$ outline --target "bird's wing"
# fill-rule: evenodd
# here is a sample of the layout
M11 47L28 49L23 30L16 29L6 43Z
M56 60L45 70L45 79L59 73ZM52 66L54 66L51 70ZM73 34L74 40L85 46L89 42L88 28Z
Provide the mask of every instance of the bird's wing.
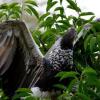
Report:
M5 23L4 25L0 25L0 75L3 75L9 67L12 61L14 54L16 46L16 41L15 41L11 27L7 27L7 26Z

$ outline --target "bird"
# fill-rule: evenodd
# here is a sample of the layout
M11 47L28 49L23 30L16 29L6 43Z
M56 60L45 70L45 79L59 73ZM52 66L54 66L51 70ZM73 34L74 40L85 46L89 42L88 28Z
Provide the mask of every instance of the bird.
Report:
M39 87L34 89L36 90L37 89L43 92L43 96L46 91L50 92L53 90L55 91L60 89L55 88L54 85L55 84L59 83L59 79L55 77L56 74L62 71L70 71L75 70L75 67L73 67L73 42L75 38L77 33L74 27L69 28L64 34L64 35L57 40L47 53L43 56L36 44L24 22L18 21L6 21L8 22L1 23L0 26L0 78L2 81L2 88L5 94L11 99L8 100L12 100L12 96L14 95L16 90L19 88L30 88ZM62 83L68 83L68 79Z
M64 36L59 38L47 53L44 57L43 60L43 66L42 64L43 73L41 74L39 79L35 85L35 87L39 87L38 91L39 90L44 92L48 91L50 92L55 91L55 92L59 90L58 88L54 87L54 85L59 83L60 85L60 83L63 84L69 83L69 79L65 80L61 82L59 82L59 78L56 78L55 75L60 72L63 71L74 71L76 70L74 66L73 65L73 48L74 48L73 44L74 40L76 37L77 33L74 27L72 27L68 29L64 34ZM34 90L34 88L31 89Z

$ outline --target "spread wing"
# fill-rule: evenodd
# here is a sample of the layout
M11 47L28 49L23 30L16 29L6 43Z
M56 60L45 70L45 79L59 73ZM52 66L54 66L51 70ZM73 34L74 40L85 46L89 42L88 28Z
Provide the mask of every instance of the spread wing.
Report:
M14 38L14 34L13 36L11 27L7 28L5 23L4 25L0 25L0 75L3 75L10 66L13 59L16 47L16 40Z
M42 58L42 55L37 46L31 35L26 26L24 22L16 21L6 21L8 22L1 23L0 26L0 75L2 78L2 85L4 90L6 94L10 96L14 94L15 90L20 87L29 87L34 75L35 67L38 65Z

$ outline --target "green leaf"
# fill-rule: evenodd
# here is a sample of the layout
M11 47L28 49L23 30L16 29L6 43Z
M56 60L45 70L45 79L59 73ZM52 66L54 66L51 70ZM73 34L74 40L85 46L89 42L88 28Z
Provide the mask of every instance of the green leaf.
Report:
M87 50L87 48L90 44L90 40L93 36L93 34L89 34L91 35L87 35L89 36L85 39L84 44L84 49Z
M64 12L64 8L62 7L57 7L56 6L55 11L60 11L60 14L63 14Z
M91 24L93 25L93 29L94 27L96 31L99 32L100 32L100 22L92 21Z
M27 88L20 88L15 92L26 92L31 93L31 90Z
M11 16L11 18L16 19L20 18L20 13L16 12L13 12Z
M55 14L59 17L67 19L66 18L66 16L62 14Z
M14 98L11 100L19 100L23 97L25 97L29 96L29 94L24 92L20 92L22 93L19 93L12 97Z
M60 20L56 22L61 23L67 25L66 27L69 26L70 27L71 26L69 22L66 20Z
M78 96L78 99L81 100L91 100L87 95L80 93L76 93L76 96Z
M48 3L48 5L46 9L47 13L56 3L57 5L57 1L53 1L55 2Z
M75 9L70 5L68 5L67 8L69 8L73 10Z
M38 13L32 6L28 5L26 6L32 11L35 16L39 19L39 14Z
M48 0L47 4L53 3L52 2L53 0Z
M17 3L15 2L10 4L9 3L9 7L12 9L20 4Z
M26 0L25 2L26 4L30 4L34 6L37 6L37 3L35 1L31 0Z
M75 78L77 74L78 76L78 73L73 71L69 71L71 72L60 72L54 77L60 77L60 80L62 80L69 77L74 77Z
M6 16L6 13L0 12L0 18L3 18L1 17Z
M90 73L96 75L97 74L95 70L94 69L90 67L87 67L83 70L82 74L86 74Z
M76 86L78 83L77 82L79 81L77 79L74 79L70 83L67 90L69 91L69 94L72 90L74 86ZM77 84L76 84L77 83Z
M87 21L89 22L92 22L94 20L95 16L94 16L90 17L91 18Z
M17 100L21 98L19 97L26 97L31 96L31 92L32 93L30 89L26 88L19 88L16 92L16 93L13 98L13 100Z
M7 11L8 7L8 5L9 4L5 3L1 5L0 4L0 9L6 9Z
M95 47L96 43L96 37L92 37L90 40L90 47L91 53L93 51L96 46Z
M48 12L47 13L42 15L43 16L40 16L39 20L42 21L48 16L51 14Z
M53 19L56 21L59 17L59 15L55 14L53 14Z
M67 7L70 8L78 12L81 12L81 10L74 1L70 0L67 0L67 1L70 5Z
M39 100L39 98L37 97L30 96L25 99L26 100Z
M48 27L51 27L53 25L54 21L52 17L48 17L47 17L45 22L44 20L44 25Z
M85 81L85 85L90 86L95 86L100 87L100 83L97 78L97 74L95 70L90 67L87 67L83 70L82 75L85 76L84 81Z
M63 90L67 88L62 84L57 84L53 86L57 88L58 88Z
M16 94L13 98L12 100L24 100L26 99L21 99L22 97L26 98L26 97L30 96L30 94L25 92L21 92L21 93Z
M14 10L21 12L21 6L19 5L15 5L17 6L11 5L14 7L10 7L10 11L16 11Z
M88 89L88 93L92 96L93 96L98 100L100 100L100 95L97 95L99 94L94 91L90 89Z
M83 12L79 14L79 16L83 16L94 15L94 13L92 12Z
M62 1L64 0L60 0L60 4L62 4Z

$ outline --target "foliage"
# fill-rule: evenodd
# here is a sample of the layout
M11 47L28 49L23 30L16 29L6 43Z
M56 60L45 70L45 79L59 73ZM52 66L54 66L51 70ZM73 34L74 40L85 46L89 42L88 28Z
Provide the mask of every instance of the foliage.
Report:
M67 10L69 10L69 7L72 11L73 9L77 14L79 16L72 16L74 15L67 16L65 13L65 9L62 4L63 0L60 0L60 2L57 0L56 1L52 0L48 0L46 9L46 13L40 16L39 21L39 28L34 32L33 30L33 36L35 40L36 40L38 45L39 45L41 50L42 50L42 52L46 53L48 50L59 36L64 34L63 33L70 27L75 27L78 32L79 33L82 29L85 24L92 21L94 17L94 14L91 12L82 12L80 8L77 5L77 3L71 0L67 0L65 1L69 4L68 5L66 9ZM85 16L90 16L90 18L88 19L84 19L83 17ZM45 31L41 31L42 28ZM60 6L57 6L58 5Z
M36 6L37 8L37 5L35 1L31 0L25 0L22 4L20 3L15 2L7 4L8 3L4 3L0 5L0 21L3 22L1 21L16 19L16 20L21 19L23 12L25 13L25 12L29 14L30 15L35 15L38 19L39 17L38 13L35 8Z
M13 100L18 100L20 98L23 100L39 100L39 98L36 98L32 96L32 93L30 89L22 88L21 88L17 90L16 93L16 94L13 98Z
M62 95L60 95L58 99L61 100L82 100L80 99L85 100L92 100L90 99L95 100L99 100L100 98L99 93L100 95L100 89L99 91L100 87L100 81L97 76L97 74L95 70L89 67L86 67L86 69L85 67L80 75L80 77L76 77L75 75L75 77L65 89ZM65 76L66 78L66 73Z
M0 5L0 19L1 21L13 19L20 19L22 15L22 12L25 11L29 14L33 16L34 15L37 17L39 24L38 28L34 29L32 32L33 37L39 46L42 52L45 54L51 46L60 35L63 35L66 30L70 27L75 27L77 31L77 37L74 48L74 62L75 66L78 70L78 72L62 72L57 74L56 77L60 77L60 80L71 77L72 79L69 85L65 86L61 84L57 84L56 86L63 90L63 94L58 97L58 100L99 100L100 98L100 67L99 69L100 63L100 31L99 26L100 28L100 22L94 21L93 22L94 16L95 15L91 12L82 12L81 8L77 4L76 0L66 0L68 4L66 10L72 10L76 12L78 16L72 16L74 15L67 16L65 13L65 9L62 4L64 0L48 0L45 14L39 15L39 14L35 9L36 6L37 8L37 4L32 0L27 0L21 5L18 3L4 4ZM31 91L30 91L26 89L21 89L16 92L16 94L13 99L15 100L20 97L24 97L24 100L39 100L39 98L33 98ZM85 19L86 16L89 16L89 19ZM1 90L1 95L3 94ZM5 100L7 99L3 99L1 100Z

